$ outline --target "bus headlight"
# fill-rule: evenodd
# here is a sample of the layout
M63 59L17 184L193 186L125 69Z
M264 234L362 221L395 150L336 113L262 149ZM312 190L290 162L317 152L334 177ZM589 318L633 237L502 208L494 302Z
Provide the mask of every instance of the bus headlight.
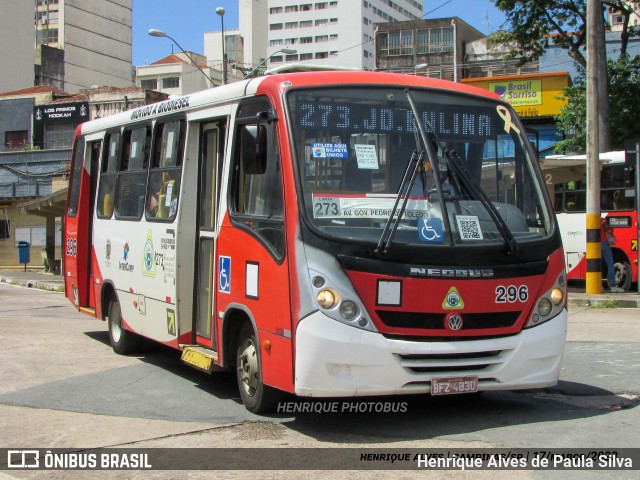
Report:
M336 306L338 301L336 292L335 294L332 290L327 289L323 289L318 292L316 298L319 305L321 308L329 310Z
M542 295L538 300L536 305L531 315L524 328L530 328L542 324L555 317L564 309L566 296L566 280L563 272L557 279L553 287Z
M339 311L342 317L346 320L353 320L358 314L358 307L353 301L349 300L344 300L340 305Z

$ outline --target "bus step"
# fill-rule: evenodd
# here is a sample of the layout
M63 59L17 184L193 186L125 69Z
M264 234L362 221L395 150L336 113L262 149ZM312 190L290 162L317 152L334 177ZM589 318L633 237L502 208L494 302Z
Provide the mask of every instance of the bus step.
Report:
M95 316L95 309L90 307L80 307L79 310L84 313L87 314L94 316Z
M211 373L221 369L214 363L218 358L218 354L214 351L198 345L180 345L183 349L181 358L183 362L197 369L207 373Z

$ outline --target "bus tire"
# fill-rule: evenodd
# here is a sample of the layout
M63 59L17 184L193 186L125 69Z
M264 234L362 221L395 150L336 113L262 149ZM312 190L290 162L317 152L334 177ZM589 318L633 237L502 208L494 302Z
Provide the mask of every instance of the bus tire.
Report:
M633 278L632 277L632 271L630 263L625 259L614 259L614 268L616 276L616 286L623 289L625 291L629 291L631 287Z
M239 331L237 346L236 363L237 382L241 398L246 409L254 413L265 413L275 409L278 399L280 398L279 391L262 383L262 374L259 350L259 346L257 338L251 325L246 322Z
M122 324L122 317L118 299L113 299L109 305L108 326L110 343L114 351L118 354L125 355L135 353L140 350L142 342L142 338L133 332L126 330Z

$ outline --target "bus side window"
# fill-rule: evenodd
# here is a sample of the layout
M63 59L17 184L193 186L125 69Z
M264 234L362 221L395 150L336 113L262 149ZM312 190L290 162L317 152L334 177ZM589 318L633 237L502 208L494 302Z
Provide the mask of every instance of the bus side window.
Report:
M173 220L177 212L181 175L181 168L185 139L185 120L180 120L157 124L154 139L153 155L149 177L149 185L147 190L146 211L146 219L151 221L168 220Z
M244 228L251 230L260 241L266 244L276 258L283 259L285 250L282 176L275 125L274 121L260 121L260 128L255 123L238 125L236 132L236 143L233 168L234 174L233 178L231 207L233 220ZM250 157L256 157L259 162L255 166L244 160ZM259 161L261 148L265 154L263 159ZM268 103L259 102L261 107L268 108Z
M84 137L79 137L76 142L74 153L73 165L72 167L67 209L69 218L77 216L80 191L80 184L82 176L82 172L84 161L85 142Z
M147 125L124 132L120 166L117 177L116 187L115 214L117 219L139 220L142 215L144 208L150 141L150 129Z
M113 213L117 172L117 163L119 152L121 134L118 132L107 134L106 143L107 147L103 153L101 169L101 173L98 190L96 210L98 218L111 218Z

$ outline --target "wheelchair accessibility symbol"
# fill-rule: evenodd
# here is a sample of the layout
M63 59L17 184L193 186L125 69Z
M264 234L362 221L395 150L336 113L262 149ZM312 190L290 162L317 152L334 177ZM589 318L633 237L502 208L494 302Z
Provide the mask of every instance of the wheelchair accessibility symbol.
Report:
M437 218L418 218L418 228L420 240L424 242L436 243L440 243L444 242L444 238L443 225L441 220Z
M230 279L231 257L221 256L219 258L219 267L218 288L220 292L226 293L230 293Z

